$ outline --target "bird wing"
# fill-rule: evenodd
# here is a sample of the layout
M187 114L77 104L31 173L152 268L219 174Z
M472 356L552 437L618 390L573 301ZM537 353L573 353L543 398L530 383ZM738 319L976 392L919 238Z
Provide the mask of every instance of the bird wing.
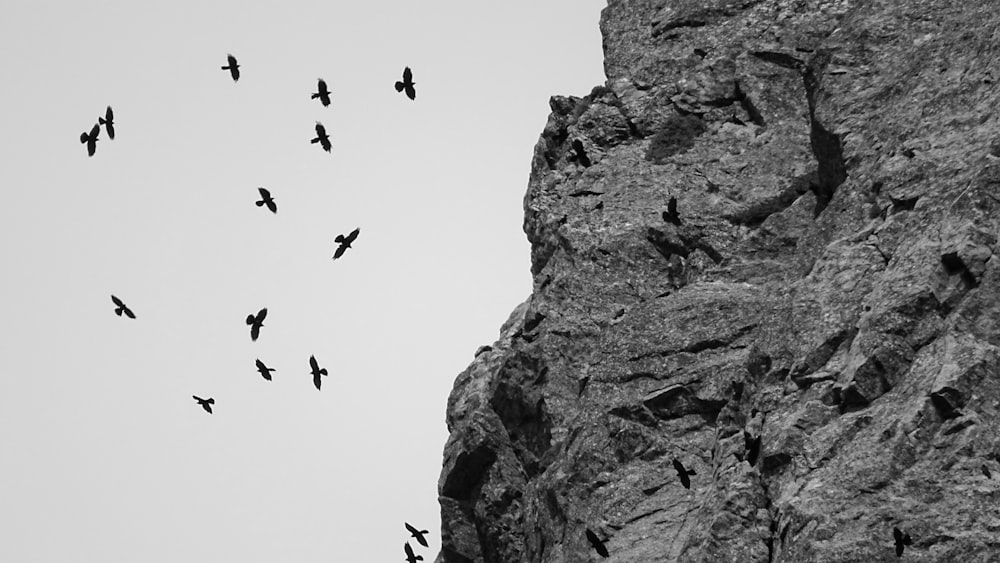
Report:
M677 474L682 475L686 473L685 469L682 463L675 459L672 463L674 468L679 473Z
M277 208L276 204L273 199L266 201L266 204L268 208L272 213L276 213L277 212Z
M321 379L320 374L318 371L313 373L313 378L314 386L318 389L316 390L321 390Z
M317 136L321 139L327 136L325 128L322 123L318 122L316 122L315 129Z
M309 363L312 371L314 372L318 372L319 368L318 363L314 356L310 356Z
M412 86L414 85L410 85L406 87L406 94L409 99L414 100L415 100L416 95L415 88Z
M256 322L261 324L266 317L267 315L267 309L266 307L261 309L258 313L256 317Z
M270 199L270 191L263 187L258 187L258 189L259 193L264 200Z
M262 372L262 373L266 371L267 371L267 369L265 365L261 360L257 359L256 359L255 363L258 370Z
M668 211L670 215L675 216L677 215L677 201L675 197L670 197L668 204Z
M96 141L100 131L100 125L99 123L95 123L90 132L89 137L95 141Z
M408 84L412 83L412 72L410 68L409 67L405 67L403 73L402 78L403 76L403 81Z
M893 528L893 533L894 541L898 544L902 542L902 532L896 527Z
M237 67L238 65L237 59L231 54L227 54L227 62L229 67L232 68Z
M346 244L342 243L335 251L334 256L333 254L333 259L337 259L341 257L345 252L347 248Z
M123 306L123 311L125 315L132 319L136 319L135 315L131 309L126 306Z
M404 544L404 550L408 558L410 558L414 557L414 553L411 546L410 546L408 542Z
M328 92L326 81L322 79L318 79L318 91L321 95L326 92Z
M404 524L408 532L415 536L419 532L414 527L409 524L405 522L404 523Z
M114 295L112 293L111 298L114 304L119 307L125 307L124 303L118 298Z
M250 332L251 338L254 342L258 339L259 335L259 326L261 326L257 324L253 324L251 327Z
M351 232L346 238L345 242L350 245L358 236L360 232L360 228L357 228Z
M192 395L193 398L200 403L204 402L205 400L197 396Z

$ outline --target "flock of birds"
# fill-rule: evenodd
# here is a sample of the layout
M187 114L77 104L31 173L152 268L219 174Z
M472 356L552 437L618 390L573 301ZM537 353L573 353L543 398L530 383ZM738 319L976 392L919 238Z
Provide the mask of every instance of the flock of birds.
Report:
M102 125L111 141L115 138L113 107L108 106L104 116L99 118L89 131L84 131L80 136L80 142L86 145L89 158L94 156ZM252 341L257 341L268 312L266 306L254 314L249 314L246 319ZM340 259L360 234L360 227L345 235L340 233L333 241L338 245L331 259ZM411 69L405 66L401 81L396 81L395 88L397 92L403 92L411 100L415 100L416 92ZM321 146L324 151L330 152L333 147L324 126L318 120L315 126L316 136L310 142ZM310 373L317 391L321 389L322 377L328 375L327 369L320 366L314 355L309 358ZM269 190L263 187L258 187L260 199L255 202L256 207L266 207L272 214L277 214L277 205ZM311 99L318 99L325 108L331 104L330 91L324 79L320 78L317 85L317 91L311 95ZM115 307L114 314L136 320L135 312L121 299L112 293L111 299ZM240 65L234 55L228 54L227 64L220 69L228 71L234 82L240 79ZM416 529L408 523L404 523L408 532L422 547L428 547L426 536L429 531ZM266 381L272 381L271 373L277 370L269 367L257 357L255 362L257 371ZM213 414L214 397L203 398L192 394L193 399L208 413ZM404 545L407 563L414 563L424 560L422 556L415 554L408 540Z

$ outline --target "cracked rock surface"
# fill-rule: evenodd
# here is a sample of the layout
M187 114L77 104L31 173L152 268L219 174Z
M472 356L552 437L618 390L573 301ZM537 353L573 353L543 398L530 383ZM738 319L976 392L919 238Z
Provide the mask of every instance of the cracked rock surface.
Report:
M984 3L943 0L611 0L601 16L607 81L582 98L555 96L531 163L523 227L532 245L533 294L507 319L496 342L482 348L457 380L448 402L449 437L439 486L443 548L436 562L603 562L585 536L587 528L603 541L613 562L896 562L892 531L896 526L911 536L904 561L997 561L1000 555L1000 267L995 259L1000 222L1000 12ZM694 471L689 490L681 485L673 460ZM664 219L670 197L676 197L679 222Z

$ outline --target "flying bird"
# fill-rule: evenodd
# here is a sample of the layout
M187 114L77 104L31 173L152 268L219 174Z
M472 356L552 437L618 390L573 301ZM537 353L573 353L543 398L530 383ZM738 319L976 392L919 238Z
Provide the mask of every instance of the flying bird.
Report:
M203 399L197 396L192 396L204 410L210 414L212 414L212 405L215 403L214 398Z
M332 258L337 259L341 257L352 244L359 234L361 228L357 228L346 236L342 234L337 235L335 239L335 243L340 243Z
M112 294L111 298L116 307L115 312L118 316L124 315L132 319L136 318L132 310L124 304L124 302Z
M80 142L87 145L88 156L92 157L95 153L96 149L96 144L100 130L100 124L96 123L88 134L86 131L80 134Z
M893 529L893 534L895 546L895 550L897 557L901 557L904 550L904 546L912 545L912 541L909 534L905 534L895 527Z
M412 81L412 72L409 67L405 67L402 76L403 81L395 81L395 88L397 92L401 92L405 90L405 94L412 100L415 100L416 94L414 87L416 83Z
M311 94L311 99L319 99L324 107L329 106L331 102L330 97L330 92L328 89L326 82L322 79L318 79L318 92Z
M315 127L316 135L317 136L309 141L314 144L319 143L326 152L330 152L332 146L328 135L327 135L325 127L321 123L317 121Z
M419 555L415 555L411 547L407 541L404 546L404 550L406 554L406 559L408 563L415 563L418 561L422 561L423 557Z
M321 387L321 376L325 376L329 374L325 368L320 368L317 361L314 356L310 356L310 360L309 361L314 384L318 391Z
M262 376L266 380L271 381L271 372L276 371L274 368L269 368L260 360L256 358L256 364L257 370Z
M680 461L675 458L672 463L680 479L682 484L686 489L690 489L690 482L689 475L696 475L696 471L686 469Z
M248 315L245 323L250 326L250 333L252 341L256 341L259 335L260 328L263 326L263 322L267 314L267 308L262 308L257 314L256 316L252 314Z
M429 547L425 536L428 532L428 530L418 530L414 527L409 524L404 522L406 528L410 533L413 538L415 538L418 543L425 547Z
M663 212L662 216L664 221L681 227L682 223L677 212L677 201L675 197L671 197L668 202L668 210Z
M98 117L98 125L104 125L107 132L108 136L113 141L115 137L114 123L113 118L114 118L113 113L111 106L107 106L106 113L104 118Z
M239 65L236 58L232 54L228 54L227 57L228 65L220 67L223 70L229 70L229 71L234 82L238 81L240 76Z
M586 536L589 542L598 554L605 558L609 557L609 553L603 542L599 539L597 535L589 529L586 529Z
M262 187L257 188L262 199L255 202L256 206L261 207L266 205L269 210L276 215L277 209L276 204L270 193L266 188Z

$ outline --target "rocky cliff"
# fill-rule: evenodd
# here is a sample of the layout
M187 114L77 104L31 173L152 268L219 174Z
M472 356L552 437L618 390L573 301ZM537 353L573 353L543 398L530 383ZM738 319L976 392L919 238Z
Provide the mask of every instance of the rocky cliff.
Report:
M457 379L448 403L449 438L439 485L443 543L438 562L578 562L603 560L586 536L587 529L606 546L610 561L861 562L897 560L893 528L911 536L903 561L1000 561L1000 267L994 257L1000 219L1000 13L991 3L935 0L611 0L602 17L607 82L583 98L556 96L533 157L523 227L532 245L533 293ZM693 471L689 490L681 484L673 460Z

